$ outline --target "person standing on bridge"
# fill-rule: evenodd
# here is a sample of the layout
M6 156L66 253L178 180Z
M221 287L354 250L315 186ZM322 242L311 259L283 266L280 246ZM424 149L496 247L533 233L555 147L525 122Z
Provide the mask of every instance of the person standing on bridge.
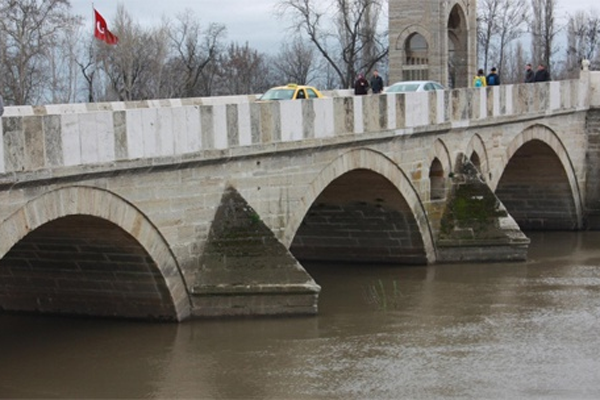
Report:
M533 70L532 69L532 65L528 63L526 66L526 69L524 82L526 83L530 83L534 82L534 78L535 74Z
M369 84L362 73L360 73L354 85L354 91L355 95L366 95L368 92Z
M383 80L379 74L378 75L378 70L374 70L373 75L371 79L370 84L372 91L373 94L378 94L382 92L383 88L384 85Z
M489 86L495 86L500 85L500 78L495 67L492 67L491 70L486 79L488 87Z
M534 82L540 82L551 81L549 73L543 64L539 64L539 65L534 77Z
M474 76L473 81L473 87L485 87L486 85L486 77L484 73L483 69L479 69L477 74Z

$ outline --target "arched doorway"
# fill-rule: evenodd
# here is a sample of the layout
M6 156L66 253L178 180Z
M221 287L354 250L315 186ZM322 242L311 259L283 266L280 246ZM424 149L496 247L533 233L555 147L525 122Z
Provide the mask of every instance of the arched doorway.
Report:
M427 41L424 36L418 33L412 33L407 39L405 43L405 51L406 57L403 70L403 80L429 80L429 47Z
M445 198L445 182L443 166L439 160L436 157L432 162L430 169L429 177L430 181L430 196L431 200L440 200Z
M453 88L463 87L467 87L469 82L468 61L468 33L465 15L460 5L456 4L452 9L449 15L447 27L448 33L448 82L444 83Z

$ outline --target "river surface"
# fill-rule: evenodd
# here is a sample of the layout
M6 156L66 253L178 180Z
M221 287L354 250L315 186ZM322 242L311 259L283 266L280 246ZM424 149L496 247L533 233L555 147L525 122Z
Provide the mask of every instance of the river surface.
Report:
M0 315L0 398L70 398L333 399L600 399L600 232L531 234L530 260L523 263L459 264L411 267L356 265L309 264L305 265L321 286L320 311L317 317L191 321L179 325L120 321L31 316Z

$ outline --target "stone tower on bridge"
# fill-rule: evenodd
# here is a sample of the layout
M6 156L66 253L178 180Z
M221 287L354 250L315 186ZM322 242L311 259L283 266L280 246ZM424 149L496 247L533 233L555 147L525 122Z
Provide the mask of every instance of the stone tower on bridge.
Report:
M389 38L390 42L389 71L389 81L432 79L450 87L469 87L470 77L476 73L477 65L476 51L477 33L477 0L389 0Z

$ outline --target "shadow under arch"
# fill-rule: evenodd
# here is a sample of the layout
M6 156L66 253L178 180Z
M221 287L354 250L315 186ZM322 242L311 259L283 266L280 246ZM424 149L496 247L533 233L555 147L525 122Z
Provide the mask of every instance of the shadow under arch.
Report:
M336 180L351 172L360 171L378 176L392 186L406 204L416 227L423 247L425 262L430 263L434 262L436 258L433 238L427 215L418 194L410 181L399 166L382 153L369 149L356 149L341 155L334 160L319 173L312 182L300 202L300 206L288 224L284 236L284 243L288 248L292 245L292 241L298 232L304 219L319 196Z
M468 66L468 35L469 29L465 11L461 2L455 2L448 7L449 12L446 17L447 25L448 57L448 74L453 87L469 87Z
M530 213L533 208L560 216L557 220L542 216L534 217L542 221L529 224L524 229L581 229L582 223L582 195L572 161L566 148L557 134L550 127L540 124L534 124L525 129L511 141L507 149L500 169L501 173L490 181L490 187L506 205L509 212L519 223L519 212L526 214L528 210L521 207L511 209L510 204L513 199L518 202L520 196L527 196L520 193L526 190L532 194L528 205Z
M443 168L446 175L453 171L452 160L450 156L450 152L448 148L443 140L438 138L433 144L429 152L427 161L428 165L432 164L435 158L439 160Z
M177 262L166 241L144 214L126 200L107 190L84 186L70 186L47 192L31 200L5 220L0 223L0 236L3 240L0 244L0 260L4 259L11 249L28 235L43 226L67 218L82 218L86 221L106 221L127 234L143 249L163 278L157 280L163 285L170 297L172 315L163 316L159 319L184 320L190 316L191 308L185 283Z
M467 147L465 154L467 158L471 159L473 153L477 154L480 162L478 166L480 174L484 176L486 180L490 179L489 157L485 144L481 136L476 132L472 137Z
M429 179L429 185L430 189L429 194L429 200L440 200L446 198L447 180L449 173L453 171L452 162L449 151L444 141L440 139L436 139L429 152L426 167L426 175Z

